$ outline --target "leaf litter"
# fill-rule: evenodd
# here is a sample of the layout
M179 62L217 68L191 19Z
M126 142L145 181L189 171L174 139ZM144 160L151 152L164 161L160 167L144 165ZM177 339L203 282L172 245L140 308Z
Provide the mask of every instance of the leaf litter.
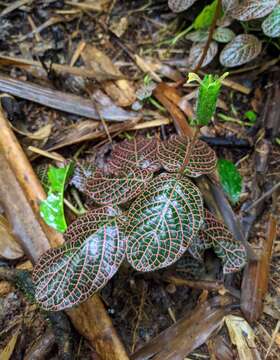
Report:
M205 43L195 44L191 51L191 43L184 39L174 47L163 44L176 34L169 19L164 16L168 10L168 3L157 5L154 1L151 7L130 2L114 2L113 6L103 1L98 1L92 5L89 1L79 6L73 2L47 4L37 11L33 2L23 2L14 9L1 5L3 20L10 21L13 14L18 19L14 25L22 41L20 47L15 40L7 43L5 53L1 53L0 65L2 75L37 84L43 89L56 89L67 97L60 99L52 110L48 94L45 101L39 105L35 94L32 99L24 87L19 95L9 86L6 91L17 97L12 101L22 107L21 115L15 112L16 119L9 118L15 129L18 123L24 123L17 135L24 146L34 145L49 151L56 148L65 158L72 159L75 155L84 160L96 154L93 172L100 166L108 164L106 171L116 173L123 162L138 164L144 172L155 173L162 171L149 145L159 137L168 143L176 131L174 127L158 120L171 117L156 104L145 102L144 107L136 115L130 107L135 100L136 90L141 86L145 73L149 74L155 81L165 80L158 64L170 74L175 69L186 79L187 70L192 70L198 58L202 55ZM174 321L203 310L203 316L198 315L198 323L205 314L202 295L203 291L173 284L173 289L162 282L162 275L170 271L175 277L190 280L224 280L220 266L215 266L217 259L213 250L205 249L206 264L197 261L186 253L177 263L158 272L143 274L128 270L125 262L120 270L101 291L115 326L128 348L138 349L164 330L169 328ZM221 147L218 142L225 139L228 144L238 144L239 139L253 141L259 138L247 132L242 125L242 115L252 110L256 94L255 90L258 86L265 99L262 81L271 87L277 86L261 72L248 71L245 75L238 74L233 85L243 85L251 94L246 96L230 87L222 89L221 97L231 111L227 115L241 122L220 122L216 116L201 132L206 142L208 137L218 156L236 163L244 183L238 201L234 207L235 213L243 218L247 216L243 209L252 199L257 200L261 193L253 195L250 188L256 184L262 189L279 180L279 148L272 142L272 150L262 180L254 176L254 158L246 149L236 146ZM220 57L222 64L231 67L255 59L257 65L264 60L257 57L261 50L258 42L251 38L249 44L227 43L233 35L229 30L224 33L220 30L215 33L214 40L225 42ZM255 345L258 351L269 359L277 354L277 335L272 334L277 327L277 311L266 309L258 324L253 329L256 335ZM261 212L250 233L250 242L257 248L266 238L267 213L271 211L270 207ZM190 25L203 9L199 1L169 1L169 6L176 11L187 10L185 22ZM276 304L279 296L278 240L276 240L276 252L272 254L272 272L268 291ZM218 44L213 42L210 47L203 64L205 73L217 72L220 76L222 71L217 62ZM77 196L69 188L66 192L66 197L77 209L81 200L91 215L91 201L105 202L95 195L90 202L81 191ZM272 0L264 9L269 14L262 26L264 33L273 34L270 22L278 19L276 6ZM55 13L62 17L58 23L52 23L42 31L35 31ZM196 348L190 350L203 356L211 355L211 350L198 341ZM220 334L234 349L243 352L239 345L233 346L234 342L224 326ZM124 20L126 25L124 31L111 33L109 25ZM37 45L53 44L51 50L43 50L43 59L37 62L41 47L32 45L31 36ZM86 43L86 48L78 54L74 64L69 65L82 38ZM123 152L123 142L140 148L129 155ZM242 275L234 275L234 290L241 290ZM210 328L202 323L197 336L205 335ZM111 175L105 174L105 194L110 192L110 185L106 184ZM83 344L81 358L86 359L90 352ZM65 214L70 224L75 224L73 213L68 215L68 208ZM145 287L145 297L141 308L140 296L143 283ZM223 0L223 6L231 11L233 2ZM115 225L102 225L109 228L114 239L116 232ZM184 85L181 95L187 95L192 88ZM175 114L177 100L169 98ZM47 161L37 157L33 167ZM264 49L267 60L272 57L270 50ZM35 26L25 18L26 13L30 15ZM68 93L78 95L80 98L67 98ZM111 122L119 116L122 122L115 124ZM192 99L189 104L195 109L196 99ZM93 88L97 90L95 97L89 96ZM255 109L258 121L262 109ZM2 345L8 343L12 336L11 332ZM147 128L156 119L158 126ZM218 328L223 323L218 319L214 326ZM190 51L194 59L186 63ZM183 344L184 336L180 333L179 344ZM200 159L204 158L206 151L201 149ZM66 246L77 246L72 239ZM136 125L145 130L130 130ZM68 13L80 15L70 19ZM234 30L236 37L240 36L240 30ZM209 300L213 298L214 292L207 295ZM265 341L264 330L270 335ZM68 103L73 100L72 107L70 112ZM159 184L155 183L154 191L159 189ZM99 195L98 185L94 192ZM154 98L153 90L148 96ZM170 340L175 341L171 331ZM186 349L179 347L183 354ZM177 157L173 151L173 161ZM195 358L191 352L188 357ZM58 166L52 161L51 166ZM71 41L66 40L69 34ZM213 158L210 167L215 163Z

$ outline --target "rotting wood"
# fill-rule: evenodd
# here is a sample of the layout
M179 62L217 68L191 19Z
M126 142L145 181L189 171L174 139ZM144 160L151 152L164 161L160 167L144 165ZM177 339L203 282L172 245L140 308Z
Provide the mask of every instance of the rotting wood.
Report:
M83 98L74 94L66 93L29 82L14 79L4 75L0 74L0 91L31 101L47 106L54 109L77 115L100 120L99 115L93 105L92 100ZM116 122L130 120L135 120L141 118L141 114L131 111L125 110L118 106L106 95L99 90L93 95L95 97L95 101L100 105L99 110L100 114L104 120Z
M263 302L268 289L269 271L273 244L277 235L277 217L272 213L269 220L268 227L268 232L266 241L264 243L260 260L256 261L250 261L246 267L243 276L241 291L241 309L246 319L251 323L257 321L260 317L263 311Z
M19 218L20 214L26 217L27 213L24 211L34 212L34 223L30 225L25 222L18 224L22 227L17 234L24 249L28 246L30 259L35 262L41 254L49 248L49 243L53 247L59 245L64 241L62 236L46 225L43 226L43 221L39 221L39 202L46 197L43 189L30 164L4 116L2 109L0 112L0 148L2 160L6 162L12 169L9 173L13 178L13 183L18 185L18 191L22 190L21 193L21 198L17 197L12 199L7 198L5 210L9 211L13 210L17 210L17 214L13 213L14 217L13 221ZM98 295L95 295L78 307L67 312L78 332L83 335L96 350L102 360L128 360L127 353L116 332L100 298ZM5 191L6 196L17 196L13 189L10 188L10 184L6 181L7 177L4 170L1 166L1 182L0 187L2 191ZM29 236L27 239L22 237L26 232ZM33 238L34 243L30 242L31 234ZM23 204L18 203L23 198ZM37 231L38 237L35 236Z
M218 296L199 305L192 312L187 314L180 320L153 339L146 345L131 356L131 360L149 360L147 359L160 360L168 359L177 360L182 360L192 351L207 341L216 329L217 330L222 325L224 316L230 313L232 301L230 297L226 296L222 297Z

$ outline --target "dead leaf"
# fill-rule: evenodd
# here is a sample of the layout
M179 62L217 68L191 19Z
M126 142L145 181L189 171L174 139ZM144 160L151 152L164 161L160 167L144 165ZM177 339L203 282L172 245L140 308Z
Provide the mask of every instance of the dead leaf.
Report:
M52 125L50 124L46 124L36 131L32 133L33 132L26 132L18 129L11 125L14 131L33 140L43 140L49 137L51 133Z
M127 17L122 17L122 18L115 21L111 24L110 29L116 36L120 38L126 31L128 27L129 23Z
M93 70L96 76L96 79L100 82L102 86L105 91L118 106L126 107L131 105L136 99L135 90L131 82L125 79L125 77L117 67L113 63L109 57L104 53L95 47L88 44L82 53L82 57L85 64L87 68Z
M225 322L227 326L229 334L231 341L237 348L238 353L240 360L256 360L256 355L260 357L256 348L254 331L245 319L241 317L233 315L227 315L225 318Z
M9 341L3 350L0 355L0 359L3 360L9 360L11 357L13 353L18 337L20 329L21 328L18 328L15 333L14 333Z
M12 259L16 259L21 258L24 254L24 253L21 247L18 243L13 235L8 222L6 218L2 215L0 215L0 257L1 257L12 260Z
M135 56L135 60L137 65L144 73L148 73L154 81L161 82L161 78L156 74L154 70L153 65L148 62L136 54Z

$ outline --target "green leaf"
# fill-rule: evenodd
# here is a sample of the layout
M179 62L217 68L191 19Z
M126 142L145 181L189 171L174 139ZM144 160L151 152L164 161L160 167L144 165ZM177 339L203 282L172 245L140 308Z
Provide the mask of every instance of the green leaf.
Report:
M280 5L278 5L268 17L263 21L262 25L262 29L265 35L266 35L273 38L278 37L280 37Z
M51 249L41 256L33 271L33 281L35 288L35 297L37 301L45 310L52 311L58 311L78 304L86 300L94 293L100 289L111 279L118 269L125 256L125 239L119 228L117 221L110 209L104 208L100 208L89 212L70 225L66 233L66 238L67 242L59 248Z
M257 116L255 112L251 110L249 112L248 110L245 114L245 118L247 118L251 123L255 123L257 119Z
M208 37L209 33L209 31L205 30L198 30L196 31L190 32L190 33L186 35L186 39L195 42L200 42L204 43L207 42Z
M209 5L205 6L201 12L196 18L194 21L194 27L196 30L201 29L207 29L211 26L215 13L216 7L218 2L219 1L215 0Z
M153 176L153 174L146 169L139 169L132 167L126 167L128 168L122 169L115 174L106 175L100 170L96 171L93 176L88 178L86 184L85 193L98 204L106 205L111 204L123 204L131 200L143 191L146 186Z
M189 180L178 175L162 174L153 180L145 190L134 202L130 208L127 215L128 221L125 230L127 237L127 243L126 252L128 261L137 271L151 271L165 267L170 265L179 259L187 249L189 245L196 235L202 225L204 212L203 205L203 201L199 189Z
M242 177L238 171L235 165L230 161L223 159L219 159L218 162L218 170L220 178L221 183L224 190L227 194L232 202L232 203L236 204L239 200L242 188Z
M203 141L197 140L192 148L192 152L189 156L188 153L191 148L191 139L187 137L183 137L175 135L172 135L168 140L164 141L159 144L158 153L158 158L165 170L172 172L179 172L183 165L185 160L185 157L190 157L188 162L185 167L184 174L191 177L197 177L203 174L207 174L213 172L215 169L217 160L215 152Z
M219 78L214 76L210 74L209 75L205 75L203 79L200 83L197 103L196 108L196 117L194 123L199 126L203 126L208 125L212 118L214 114L216 109L216 105L218 98L223 79L229 74L227 72ZM188 81L192 81L192 79Z
M67 226L64 214L64 207L63 203L64 197L64 188L67 181L73 171L73 164L71 163L65 167L61 168L50 167L48 173L49 185L49 190L47 199L41 202L40 207L40 215L48 225L60 232L64 232L67 228Z
M223 270L224 274L240 271L245 265L247 259L245 246L234 239L231 233L223 223L218 220L207 210L205 210L205 216L203 228L199 232L197 238L193 241L192 245L189 249L189 251L196 259L201 259L203 254L206 249L213 248L213 249L219 259L220 258L223 264Z

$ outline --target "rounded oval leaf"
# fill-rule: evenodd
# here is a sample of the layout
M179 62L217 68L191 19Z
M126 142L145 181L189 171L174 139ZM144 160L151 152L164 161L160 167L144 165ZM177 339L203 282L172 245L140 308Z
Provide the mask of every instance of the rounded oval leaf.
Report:
M118 170L127 166L131 166L143 169L147 169L150 171L155 171L159 170L160 166L157 160L157 141L156 137L149 139L143 136L138 136L130 140L125 140L115 145L111 153L111 158L109 164L109 168Z
M278 37L280 37L280 5L278 5L268 17L263 21L262 25L262 29L265 35L266 35L273 38Z
M96 171L94 175L87 180L85 189L85 193L98 204L104 205L113 204L117 205L120 204L124 204L138 195L142 192L147 184L152 178L153 174L147 170L143 170L130 167L119 171L118 173L106 175L101 171Z
M242 65L252 60L257 57L260 53L262 49L262 45L259 39L253 35L247 34L242 34L236 36L230 43L225 46L220 55L220 63L227 67L233 67Z
M232 30L228 28L219 27L214 31L213 35L213 39L217 41L218 42L223 43L227 43L231 41L235 36L235 34Z
M234 239L231 233L223 223L218 220L207 210L205 210L205 215L204 224L202 228L199 232L197 239L193 241L192 246L189 250L192 255L199 258L204 251L209 248L212 247L217 257L221 259L223 266L223 270L224 274L239 271L245 266L247 259L246 250L244 245Z
M144 192L138 197L132 205L127 214L128 222L125 231L127 238L126 254L129 262L136 270L145 272L162 268L170 265L179 259L187 249L188 246L199 230L203 222L204 209L203 208L203 201L199 189L189 180L180 176L168 174L161 174L151 182Z
M38 302L45 310L56 311L71 307L84 301L101 288L111 279L118 269L125 255L125 239L120 231L115 219L110 216L107 217L107 223L102 223L98 226L96 218L96 212L92 213L90 212L79 218L79 225L77 228L77 239L66 243L59 248L51 249L41 256L33 271L33 281L35 289L35 297ZM79 229L81 232L81 237L79 240ZM92 223L95 225L91 228Z
M195 42L201 42L206 43L208 38L209 32L210 31L204 30L199 30L191 32L190 33L186 35L186 39Z
M188 64L193 68L197 67L196 66L199 62L204 50L205 44L195 44L191 47L188 59ZM209 47L206 55L202 64L202 68L206 66L213 60L216 55L218 51L218 46L216 42L212 40Z
M168 0L168 5L171 10L176 13L181 12L187 9L192 6L195 2L197 0Z
M170 172L178 172L181 168L184 163L185 157L190 157L188 162L185 167L184 174L191 177L197 177L203 174L207 174L213 172L215 169L217 161L215 151L210 148L204 141L197 140L193 147L191 155L189 156L188 153L190 151L191 141L189 137L183 137L175 135L170 137L167 141L164 141L159 144L158 155L159 160L164 168L166 170Z
M242 21L248 21L254 19L261 18L267 15L272 12L274 8L278 5L278 0L247 0L243 2L242 3L242 4L232 9L230 15L235 19Z

